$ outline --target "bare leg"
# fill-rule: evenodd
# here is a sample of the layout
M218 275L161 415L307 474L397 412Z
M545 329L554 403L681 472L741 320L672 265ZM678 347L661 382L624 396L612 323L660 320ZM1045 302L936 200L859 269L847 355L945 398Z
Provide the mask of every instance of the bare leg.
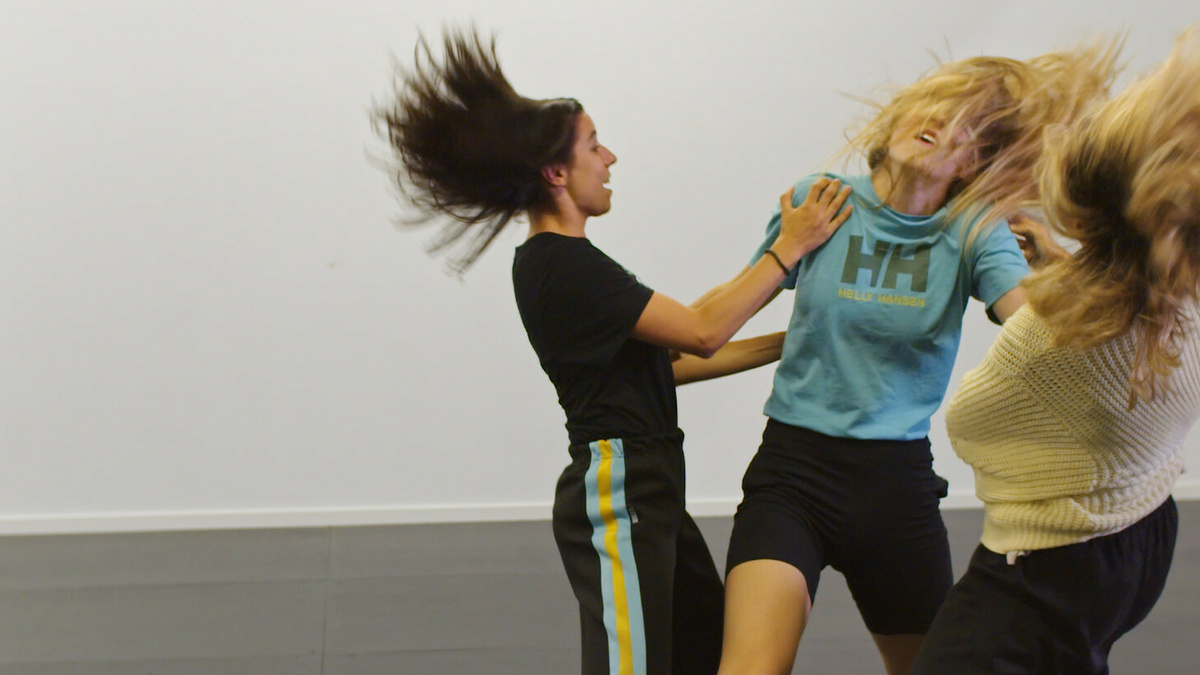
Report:
M791 672L797 649L811 609L811 603L804 574L790 564L774 560L754 560L737 565L727 575L724 639L719 675L787 675Z
M883 658L888 675L908 675L919 651L925 636L924 634L883 635L878 634L871 634Z

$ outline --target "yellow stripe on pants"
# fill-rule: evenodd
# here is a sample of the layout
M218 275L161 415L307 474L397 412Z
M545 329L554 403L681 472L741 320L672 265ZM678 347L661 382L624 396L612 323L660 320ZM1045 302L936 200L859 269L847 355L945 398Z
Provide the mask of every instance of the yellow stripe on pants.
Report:
M618 671L620 675L633 675L632 645L630 640L628 600L625 586L624 571L617 544L617 522L612 505L612 444L606 440L600 442L601 460L598 473L599 506L600 514L605 524L605 545L612 567L613 594L616 614L616 627L620 662Z

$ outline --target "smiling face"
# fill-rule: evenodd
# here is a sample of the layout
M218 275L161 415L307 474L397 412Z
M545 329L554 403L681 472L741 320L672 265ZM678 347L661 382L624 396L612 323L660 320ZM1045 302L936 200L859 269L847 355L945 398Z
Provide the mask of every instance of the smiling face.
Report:
M564 187L571 202L585 216L598 216L610 211L612 191L606 185L610 177L609 167L617 161L614 154L598 142L595 126L588 113L580 113L576 119L575 139L570 160L566 167L566 179Z
M937 116L911 112L900 117L892 131L887 147L887 153L880 168L887 169L903 168L912 171L933 182L949 184L960 178L968 178L973 171L975 147L969 126L963 123L957 125L957 130L949 129L947 123Z

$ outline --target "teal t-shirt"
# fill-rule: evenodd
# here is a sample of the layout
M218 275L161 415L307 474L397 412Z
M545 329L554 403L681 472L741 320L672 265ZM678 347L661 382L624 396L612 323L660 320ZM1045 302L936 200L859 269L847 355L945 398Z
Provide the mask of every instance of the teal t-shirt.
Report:
M946 223L945 209L929 216L904 215L881 204L868 176L839 177L852 188L853 213L823 246L804 257L782 285L795 290L795 302L773 388L763 412L771 418L832 436L865 439L912 440L928 435L930 419L945 395L959 344L963 313L971 296L989 306L1015 287L1029 270L1013 234L1002 224L983 230L964 255L966 221L960 217ZM753 259L757 260L778 235L781 215L777 207L767 229L767 237ZM817 176L809 176L796 183L793 203L799 206Z

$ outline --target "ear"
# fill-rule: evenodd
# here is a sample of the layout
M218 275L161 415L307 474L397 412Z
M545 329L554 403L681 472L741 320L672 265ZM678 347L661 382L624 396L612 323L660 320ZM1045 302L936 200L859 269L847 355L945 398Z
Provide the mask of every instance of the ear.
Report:
M567 179L567 167L563 164L553 164L542 168L541 172L544 180L552 187L565 187Z

